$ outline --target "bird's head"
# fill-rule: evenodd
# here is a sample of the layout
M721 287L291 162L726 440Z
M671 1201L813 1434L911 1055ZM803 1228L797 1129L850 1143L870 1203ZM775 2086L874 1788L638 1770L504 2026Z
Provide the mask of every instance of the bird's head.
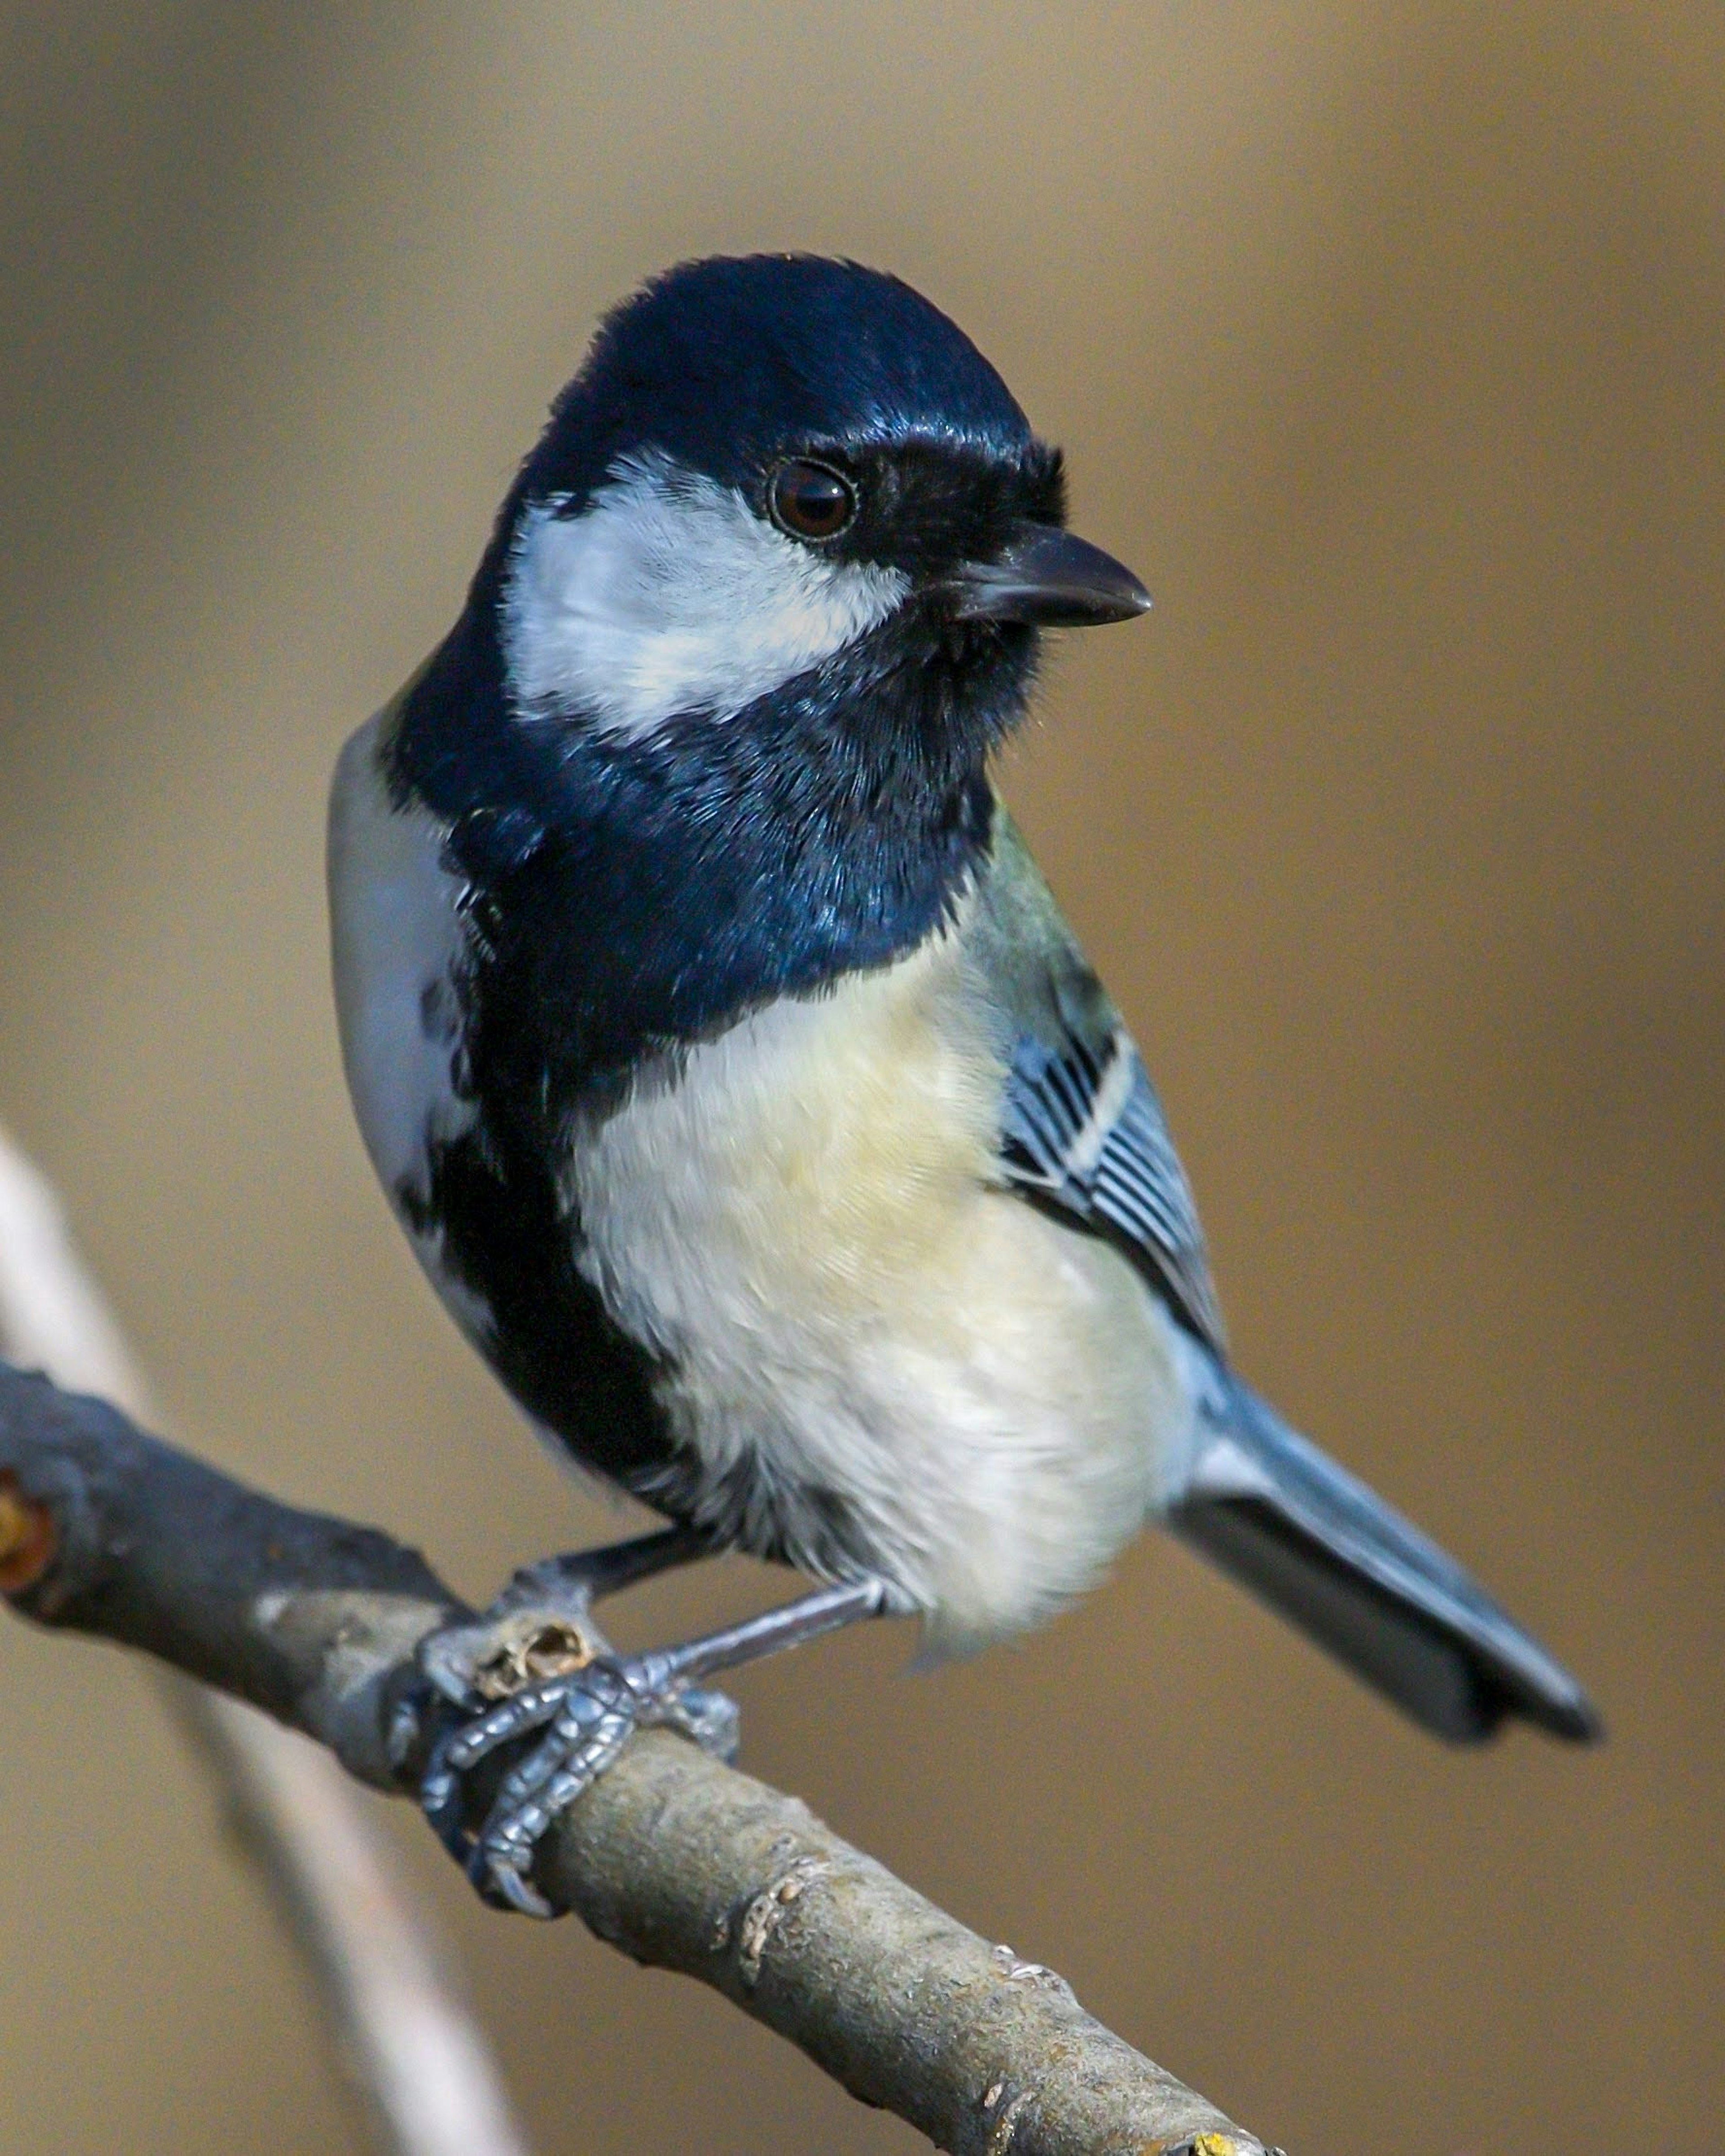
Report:
M901 281L844 261L765 254L686 264L651 283L608 317L506 502L486 583L510 703L518 720L562 721L616 742L649 742L685 724L732 721L790 696L827 706L901 690L927 726L975 732L978 753L1019 715L1041 627L1120 621L1148 606L1143 587L1119 562L1066 532L1060 453L1038 439L1000 377L952 321Z

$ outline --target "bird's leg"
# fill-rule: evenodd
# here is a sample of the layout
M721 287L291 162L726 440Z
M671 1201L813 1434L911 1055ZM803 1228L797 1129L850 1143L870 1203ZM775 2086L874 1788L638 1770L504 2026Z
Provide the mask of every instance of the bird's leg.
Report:
M528 1877L537 1845L554 1817L572 1804L614 1761L634 1727L655 1725L675 1727L721 1758L735 1753L737 1712L724 1695L697 1688L701 1680L883 1611L886 1590L877 1582L827 1586L765 1614L678 1645L630 1656L619 1656L585 1624L580 1633L586 1652L542 1676L527 1671L520 1684L487 1707L475 1686L461 1702L471 1717L449 1727L435 1743L422 1787L421 1801L430 1821L485 1900L539 1917L557 1914ZM501 1748L533 1734L537 1738L504 1776L477 1830L467 1826L465 1777Z
M611 1650L591 1616L595 1602L659 1573L712 1553L714 1546L696 1529L675 1526L619 1543L542 1560L520 1569L489 1609L471 1622L439 1630L421 1645L420 1671L443 1699L468 1710L510 1697L534 1680L564 1673Z

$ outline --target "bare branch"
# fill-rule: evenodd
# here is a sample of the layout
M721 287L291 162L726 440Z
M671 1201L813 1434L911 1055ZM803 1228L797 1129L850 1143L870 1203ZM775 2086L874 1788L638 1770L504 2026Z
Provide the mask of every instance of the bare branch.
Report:
M525 2156L526 2146L481 2030L455 1989L444 1962L350 1783L326 1752L254 1712L182 1678L173 1688L193 1718L193 1738L211 1755L243 1839L253 1851L314 1971L343 2058L358 2052L349 2069L362 2079L386 2145L403 2156Z
M793 2041L860 2098L895 2112L961 2156L1264 2155L1262 2144L1082 2012L1062 1979L969 1932L820 1825L801 1804L722 1765L668 1732L644 1732L547 1836L537 1874L542 1889L637 1960L695 1975ZM281 1506L141 1433L116 1411L0 1367L0 1580L25 1614L148 1651L267 1711L329 1746L351 1772L380 1789L413 1793L429 1740L418 1719L415 1647L430 1630L468 1614L419 1557L377 1531ZM7 1552L31 1553L22 1572Z
M300 1941L336 2041L336 2056L364 2097L381 2147L393 2156L526 2156L479 2026L458 1998L442 1956L347 1779L329 1755L238 1701L197 1685L170 1666L159 1673L165 1701L199 1754ZM74 1250L53 1191L0 1131L0 1348L17 1360L40 1367L62 1383L107 1397L141 1415L149 1413L144 1385L103 1299Z

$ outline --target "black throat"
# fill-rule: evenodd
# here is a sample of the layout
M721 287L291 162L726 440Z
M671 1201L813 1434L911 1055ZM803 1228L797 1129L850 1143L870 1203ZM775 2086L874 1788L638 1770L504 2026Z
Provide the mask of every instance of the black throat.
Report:
M915 947L944 919L988 844L993 810L986 757L1021 714L1034 662L1034 634L1012 626L961 629L913 609L732 716L691 712L637 740L604 732L581 716L522 719L509 707L492 613L475 603L408 694L390 752L390 780L398 796L424 803L448 829L449 863L466 885L475 935L465 1014L474 1091L486 1108L531 1100L556 1112L605 1099L643 1059L704 1039L778 996L811 992L849 972L881 966Z

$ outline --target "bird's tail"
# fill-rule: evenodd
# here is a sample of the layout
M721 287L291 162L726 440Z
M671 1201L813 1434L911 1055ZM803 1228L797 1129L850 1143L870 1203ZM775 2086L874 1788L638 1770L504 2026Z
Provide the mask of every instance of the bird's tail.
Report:
M1188 1475L1166 1508L1165 1524L1333 1653L1427 1728L1453 1742L1481 1742L1508 1715L1520 1715L1566 1740L1590 1742L1603 1733L1599 1719L1577 1681L1448 1557L1383 1501L1287 1426L1233 1374L1218 1370L1199 1414L1198 1438Z

